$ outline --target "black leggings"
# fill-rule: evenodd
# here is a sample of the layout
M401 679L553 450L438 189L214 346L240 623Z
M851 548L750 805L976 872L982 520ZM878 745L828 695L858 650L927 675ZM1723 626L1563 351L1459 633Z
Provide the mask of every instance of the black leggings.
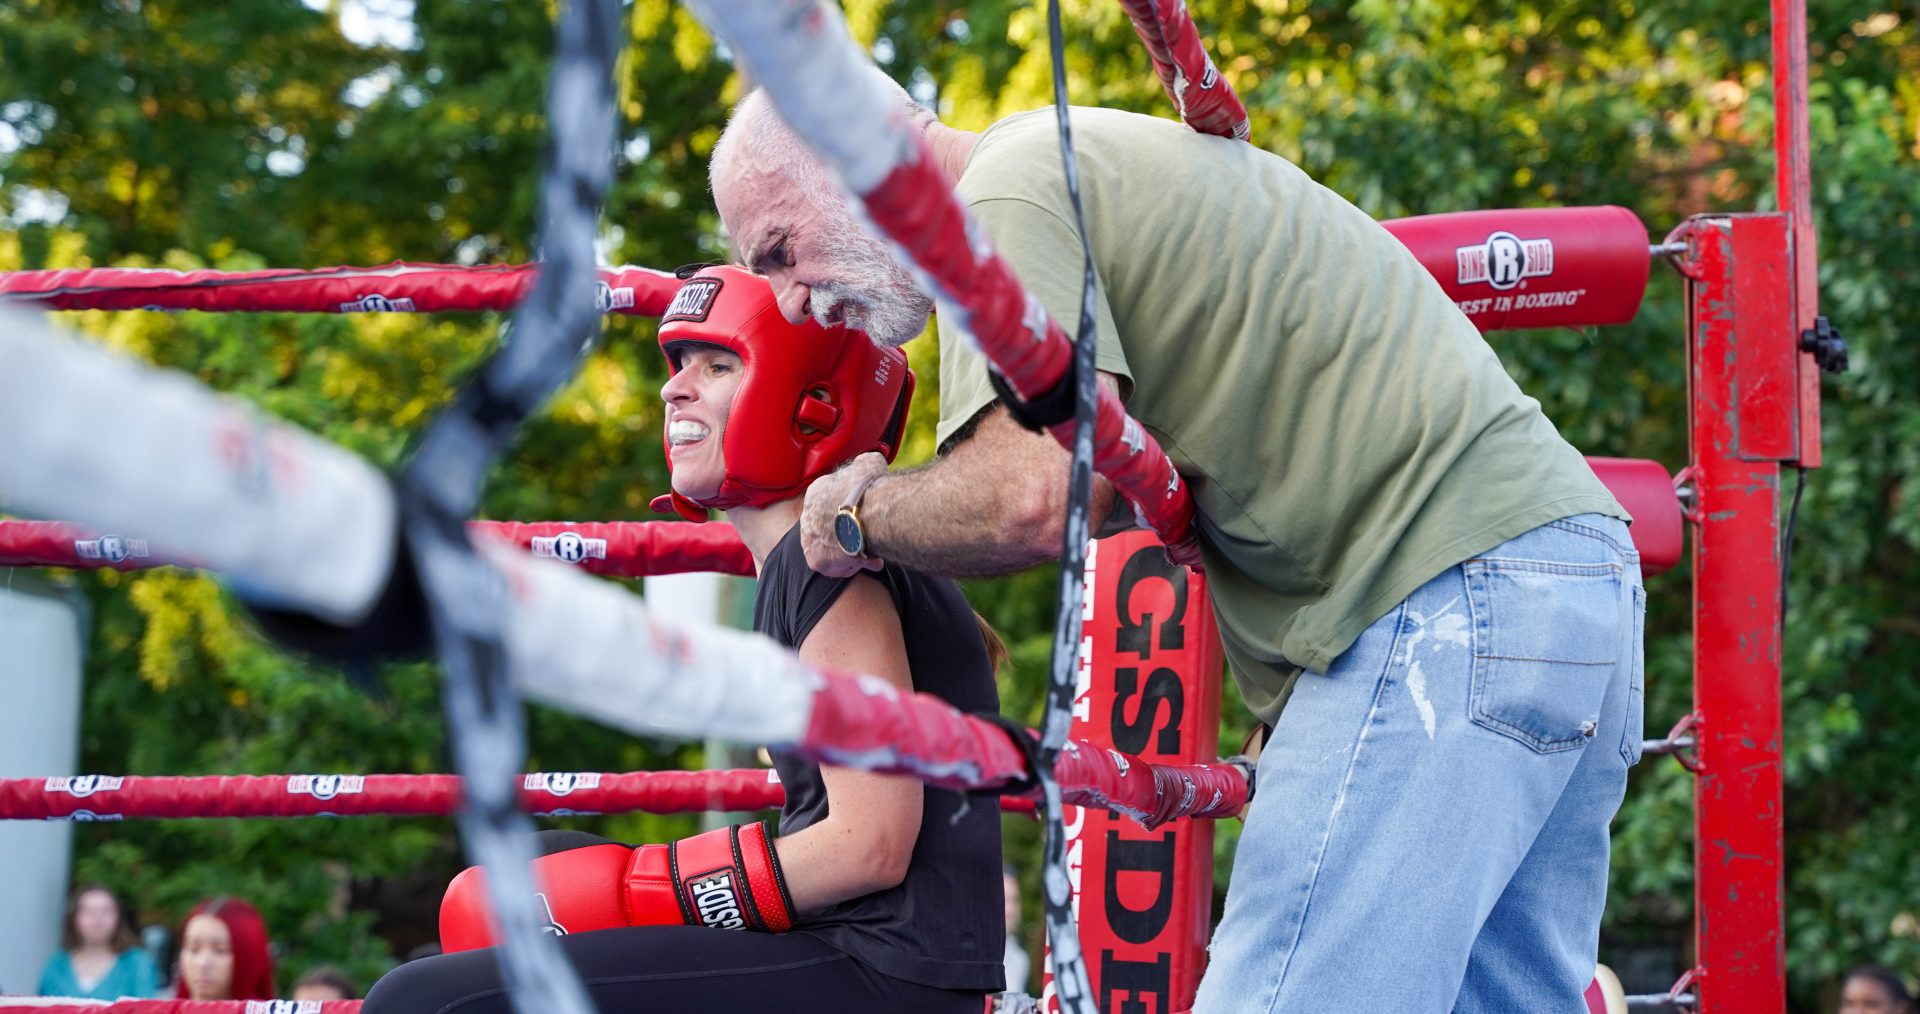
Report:
M981 1014L986 1000L984 992L935 989L882 975L804 932L773 934L682 926L647 926L596 931L565 936L559 942L601 1014L687 1014L704 1011L779 1014L843 1014L909 1012L913 1014ZM375 983L362 1008L364 1014L512 1014L492 948L418 959L399 966Z

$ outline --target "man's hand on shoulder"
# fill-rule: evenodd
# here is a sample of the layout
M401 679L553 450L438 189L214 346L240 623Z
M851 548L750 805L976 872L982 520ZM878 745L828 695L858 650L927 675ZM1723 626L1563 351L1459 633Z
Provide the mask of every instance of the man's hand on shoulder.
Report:
M1049 434L1026 430L1001 406L993 406L933 462L891 473L879 454L863 454L837 472L815 481L806 493L801 521L802 547L810 568L828 577L845 577L882 566L881 557L906 568L953 577L999 576L1059 556L1067 514L1069 455ZM837 536L836 518L851 496L864 489L858 509L864 556L848 555ZM1118 495L1104 477L1095 476L1090 519L1096 532L1114 507ZM1118 380L1103 372L1102 383L1117 394ZM862 485L883 474L885 478L869 487Z
M837 471L815 481L806 492L800 525L802 546L808 565L815 571L827 577L850 577L864 570L878 571L884 567L885 561L871 555L853 556L844 551L836 534L836 518L855 488L868 484L888 470L887 462L883 456L873 451L857 456Z

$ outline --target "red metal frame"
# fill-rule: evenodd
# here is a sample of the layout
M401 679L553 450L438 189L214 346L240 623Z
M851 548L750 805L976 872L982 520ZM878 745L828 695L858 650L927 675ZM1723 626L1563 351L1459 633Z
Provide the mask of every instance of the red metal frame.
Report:
M1772 0L1772 27L1775 116L1776 185L1779 209L1789 218L1791 231L1790 281L1793 304L1793 348L1799 349L1798 337L1813 328L1818 311L1816 236L1812 209L1807 87L1808 56L1805 0ZM1821 465L1819 403L1821 373L1810 352L1799 351L1797 367L1798 414L1800 447L1796 456L1801 466L1814 469Z
M1690 248L1690 407L1697 528L1694 552L1695 696L1699 764L1695 806L1696 944L1702 1014L1784 1010L1783 835L1781 711L1779 505L1781 464L1797 455L1796 333L1792 326L1790 219L1779 213L1698 218L1682 229Z
M1709 217L1688 222L1679 232L1689 247L1682 271L1689 277L1689 371L1695 537L1695 697L1698 755L1695 813L1696 969L1700 1014L1785 1011L1784 824L1781 701L1782 586L1780 528L1781 465L1820 466L1819 368L1800 342L1818 315L1816 239L1812 216L1807 101L1807 32L1804 0L1772 0L1777 214Z

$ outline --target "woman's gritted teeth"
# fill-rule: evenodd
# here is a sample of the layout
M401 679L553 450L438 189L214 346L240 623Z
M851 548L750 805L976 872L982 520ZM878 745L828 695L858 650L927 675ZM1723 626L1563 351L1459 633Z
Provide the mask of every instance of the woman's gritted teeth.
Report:
M667 431L669 444L677 448L697 443L710 435L711 431L707 425L698 421L689 419L676 419L669 423Z

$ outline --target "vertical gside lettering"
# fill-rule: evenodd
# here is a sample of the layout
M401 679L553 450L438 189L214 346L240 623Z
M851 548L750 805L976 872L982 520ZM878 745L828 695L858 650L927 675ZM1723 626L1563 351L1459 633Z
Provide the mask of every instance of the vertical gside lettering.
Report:
M1174 875L1178 853L1175 836L1170 832L1163 832L1149 840L1122 839L1118 832L1109 831L1106 838L1107 860L1104 882L1106 919L1116 935L1130 943L1147 944L1155 941L1168 924L1173 904ZM1153 878L1155 885L1153 900L1143 909L1130 908L1119 898L1119 879L1124 874L1147 875Z
M1099 1009L1114 1014L1166 1014L1171 990L1171 956L1163 951L1152 962L1120 960L1112 950L1102 949L1100 967ZM1116 993L1125 995L1116 1006L1114 1000Z
M1181 750L1181 725L1184 713L1185 689L1177 671L1169 668L1156 668L1147 679L1145 692L1141 693L1138 668L1116 668L1114 705L1110 717L1110 733L1116 747L1126 753L1147 754L1149 740L1155 740L1155 753L1164 756L1178 756ZM1131 721L1126 718L1127 702L1138 694L1141 700ZM1164 725L1154 738L1154 727L1161 716L1161 703L1167 704Z
M1159 623L1159 648L1165 650L1182 650L1185 646L1185 622L1189 589L1184 571L1177 571L1156 545L1132 553L1122 569L1115 597L1118 625L1114 643L1116 651L1145 658L1154 652L1152 633L1155 615L1135 616L1132 599L1135 591L1145 581L1157 580L1165 583L1171 590L1173 600L1170 614Z

